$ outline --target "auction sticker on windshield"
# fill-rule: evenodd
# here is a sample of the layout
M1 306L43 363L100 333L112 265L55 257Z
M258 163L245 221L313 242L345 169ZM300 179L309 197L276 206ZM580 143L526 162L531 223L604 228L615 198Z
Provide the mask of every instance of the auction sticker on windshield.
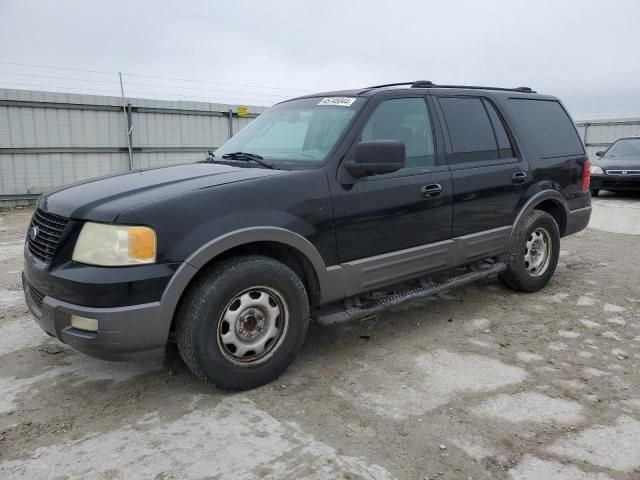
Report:
M349 107L355 102L356 98L348 97L326 97L321 100L317 105L327 105L344 106Z

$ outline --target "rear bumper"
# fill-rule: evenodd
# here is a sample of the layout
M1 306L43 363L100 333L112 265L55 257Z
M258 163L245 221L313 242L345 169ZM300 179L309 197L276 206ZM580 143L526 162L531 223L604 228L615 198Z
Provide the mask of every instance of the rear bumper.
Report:
M591 216L592 210L592 206L586 207L570 211L567 220L567 225L564 234L564 236L570 235L578 232L586 228L589 222Z
M27 306L40 326L45 332L77 350L94 357L109 360L125 360L160 355L164 352L168 335L168 326L161 321L163 314L160 302L113 308L96 308L76 305L34 292L23 274L22 279ZM71 326L71 314L98 320L98 332L89 332L76 329Z
M640 190L640 175L591 175L590 188L593 190Z

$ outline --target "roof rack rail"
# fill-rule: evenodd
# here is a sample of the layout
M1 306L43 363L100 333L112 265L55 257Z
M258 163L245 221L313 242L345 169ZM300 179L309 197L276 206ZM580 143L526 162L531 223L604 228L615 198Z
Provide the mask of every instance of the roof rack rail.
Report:
M514 91L528 93L538 93L531 88L525 86L513 88L492 87L480 86L456 85L440 85L427 80L419 80L412 82L402 82L385 84L366 87L364 91L373 89L397 86L409 86L412 88L450 88L481 90Z

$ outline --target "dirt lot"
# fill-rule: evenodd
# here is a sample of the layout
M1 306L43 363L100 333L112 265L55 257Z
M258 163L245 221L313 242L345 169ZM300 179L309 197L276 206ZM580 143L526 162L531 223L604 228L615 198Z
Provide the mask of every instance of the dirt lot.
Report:
M493 281L466 288L389 313L372 321L329 328L312 327L301 357L278 382L246 393L228 394L202 385L191 376L175 354L158 361L125 364L104 362L81 355L43 334L27 313L20 287L22 243L31 211L26 209L0 213L0 478L119 479L225 478L233 479L282 478L347 479L530 479L591 480L640 479L640 236L640 196L620 197L609 195L597 199L591 228L562 242L561 264L549 287L537 294L516 294Z

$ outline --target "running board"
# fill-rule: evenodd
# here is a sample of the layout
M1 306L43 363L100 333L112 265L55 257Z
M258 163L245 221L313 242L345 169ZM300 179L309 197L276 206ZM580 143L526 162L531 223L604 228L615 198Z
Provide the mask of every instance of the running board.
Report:
M499 262L483 268L450 278L442 282L407 290L394 294L389 295L363 305L352 306L346 309L321 312L315 319L317 323L323 326L328 326L373 316L390 308L398 306L411 301L425 298L484 279L495 276L506 269L506 263Z

